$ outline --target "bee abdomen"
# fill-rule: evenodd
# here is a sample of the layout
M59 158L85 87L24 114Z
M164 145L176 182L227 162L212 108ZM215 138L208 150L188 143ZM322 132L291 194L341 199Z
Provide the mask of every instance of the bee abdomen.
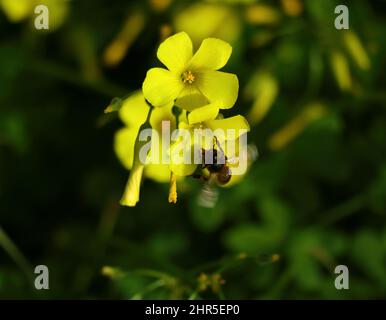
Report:
M223 185L224 184L228 183L230 181L232 174L231 176L231 171L229 167L225 166L224 165L222 169L217 175L217 179L218 183Z

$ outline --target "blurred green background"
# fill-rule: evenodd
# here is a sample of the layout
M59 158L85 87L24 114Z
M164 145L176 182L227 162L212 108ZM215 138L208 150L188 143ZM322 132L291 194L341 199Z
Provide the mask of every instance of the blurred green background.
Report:
M350 31L334 29L334 7L342 2L331 0L204 1L152 0L143 1L105 0L0 0L0 298L156 298L310 299L386 298L386 58L386 1L343 1L349 8ZM119 203L128 175L113 151L114 133L123 126L115 113L105 115L103 111L113 97L121 97L140 88L147 70L156 64L156 50L161 40L177 31L187 31L197 48L204 37L218 37L233 44L233 54L225 70L238 75L240 83L239 102L224 115L244 114L253 126L248 141L256 145L260 155L241 182L229 189L221 188L215 208L202 208L197 201L204 185L188 178L179 184L179 197L176 206L167 203L168 186L146 179L143 184L140 203L134 208L120 208ZM49 31L35 29L33 8L42 2L51 10ZM50 290L37 290L33 288L34 266L46 264L50 271ZM348 265L350 273L350 290L336 290L334 268L340 264Z

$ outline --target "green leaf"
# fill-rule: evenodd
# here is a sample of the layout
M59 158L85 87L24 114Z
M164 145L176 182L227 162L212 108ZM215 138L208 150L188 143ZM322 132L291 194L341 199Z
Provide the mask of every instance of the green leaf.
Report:
M224 237L224 242L227 247L231 250L235 252L244 252L253 255L265 253L270 253L274 251L278 246L278 242L276 238L271 236L272 234L269 229L261 227L255 224L241 224L227 231Z
M364 230L356 234L353 240L352 247L352 257L357 266L362 269L363 272L370 277L375 281L379 282L384 285L386 285L386 275L385 271L386 269L384 249L382 245L381 238L371 230Z

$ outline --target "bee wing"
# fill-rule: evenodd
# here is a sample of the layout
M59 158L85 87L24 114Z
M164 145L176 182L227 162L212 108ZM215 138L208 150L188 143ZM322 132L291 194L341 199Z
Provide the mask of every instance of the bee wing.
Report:
M197 201L199 206L207 208L213 208L216 204L218 200L219 193L217 188L213 177L211 177L209 181L206 183L204 185L198 196Z
M258 158L258 151L256 145L252 144L248 144L247 147L247 152L246 154L248 163L251 164ZM237 164L240 160L240 156L233 155L227 159L227 162L231 164Z

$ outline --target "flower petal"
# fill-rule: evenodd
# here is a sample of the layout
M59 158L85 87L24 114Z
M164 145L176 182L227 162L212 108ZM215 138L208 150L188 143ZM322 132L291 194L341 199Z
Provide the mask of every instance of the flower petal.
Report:
M175 105L179 107L188 111L191 111L198 107L200 107L209 103L209 102L205 96L193 85L185 85L184 88L179 95L175 103Z
M129 128L127 127L123 128L116 132L114 139L114 149L116 154L118 158L125 168L129 169L132 167L134 154L134 148L135 142L138 132L139 126L135 128Z
M173 101L165 106L153 109L150 118L150 123L153 129L157 130L161 135L162 125L162 121L170 121L170 130L174 130L176 121L175 122L175 117L173 113L172 114Z
M170 172L169 165L160 163L161 164L152 163L150 163L145 166L145 176L157 182L161 183L165 183L169 181L170 177Z
M185 68L188 63L192 57L192 43L190 37L184 32L180 32L168 38L163 42L160 45L157 52L157 57L168 69L174 73L180 74Z
M119 111L119 116L124 123L128 126L139 126L145 122L149 111L149 107L146 103L141 91L138 90L134 93L124 100L122 106Z
M186 141L182 136L178 140L171 144L170 149L170 163L169 167L172 172L177 176L188 176L193 174L197 167L194 163L194 149L192 141Z
M214 38L206 38L202 43L200 47L191 60L188 69L197 70L197 71L206 70L217 70L223 67L227 62L232 52L232 47L226 42L222 40Z
M175 162L171 162L170 166L169 164L169 169L178 177L180 177L189 176L193 174L197 168L198 165L194 164L186 164Z
M250 131L250 127L246 119L242 116L241 115L237 115L229 118L214 120L210 120L205 122L206 126L212 130L213 132L217 129L222 129L224 132L224 136L225 140L234 139L236 139L242 134ZM231 138L228 134L227 130L235 130L234 135L233 134Z
M183 88L183 84L179 77L178 77L169 71L165 69L159 68L153 68L148 71L142 87L145 99L149 101L151 105L155 107L159 107L167 104L175 100Z
M4 12L11 22L18 22L26 18L33 13L33 6L34 6L32 2L28 0L21 0L17 1L11 0L4 0L0 1L0 6L1 8Z
M218 114L219 110L219 107L217 103L212 103L199 108L194 109L193 111L188 114L188 118L189 124L193 124L201 122L208 120L212 120L216 118Z
M206 71L198 74L197 77L197 84L198 88L206 97L210 102L218 102L221 104L220 109L228 109L232 107L235 103L237 99L239 86L238 79L236 75L228 73L217 71Z
M120 201L121 206L126 206L133 207L136 205L139 200L140 192L140 188L144 166L140 161L136 161L133 165L133 168L131 169L128 181L126 185L124 193Z

